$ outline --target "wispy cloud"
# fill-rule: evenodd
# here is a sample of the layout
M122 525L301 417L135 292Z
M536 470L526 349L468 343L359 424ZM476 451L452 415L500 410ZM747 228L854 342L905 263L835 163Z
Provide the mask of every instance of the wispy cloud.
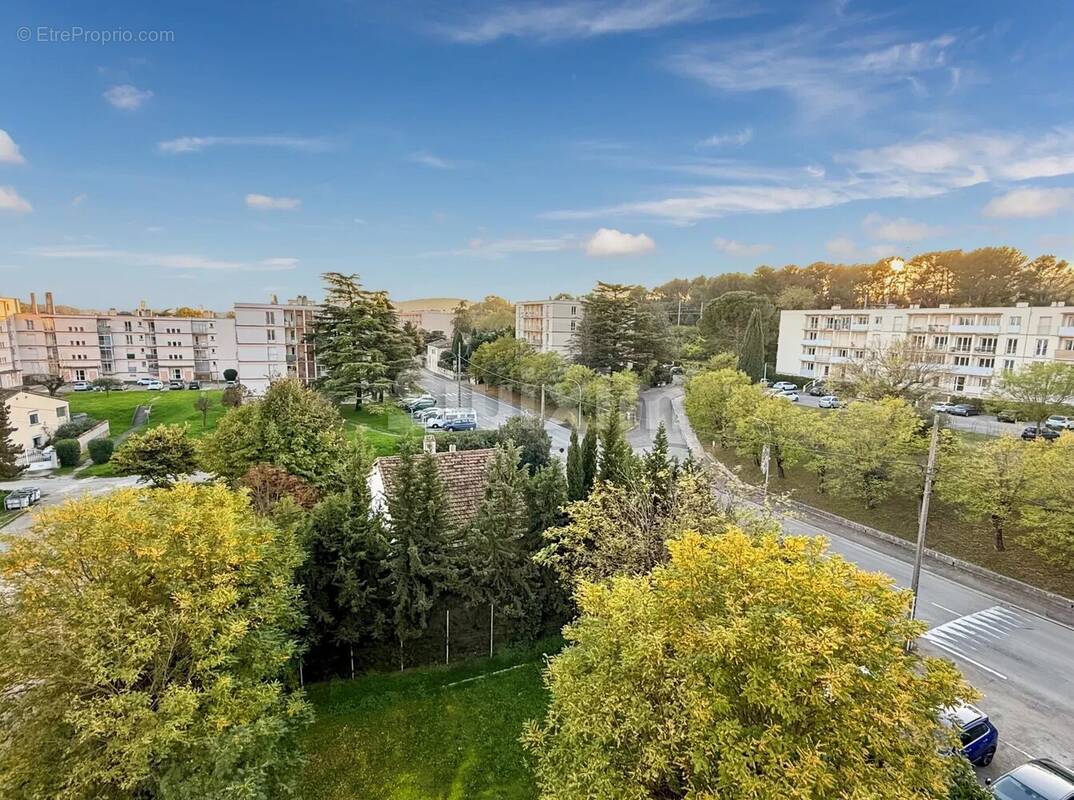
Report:
M713 135L699 142L699 145L703 147L721 147L730 146L741 147L750 142L753 137L753 129L748 127L736 132L726 133Z
M948 35L922 41L903 41L895 34L859 35L845 24L824 26L800 25L758 35L720 41L711 45L692 46L668 58L669 69L726 93L778 92L790 97L807 117L818 118L836 113L858 115L875 106L895 90L929 93L931 85L942 81L946 91L950 88L949 50L956 40Z
M1074 210L1074 189L1064 188L1021 188L1009 192L993 199L984 207L983 214L990 217L1029 218L1051 216L1063 211Z
M288 257L276 257L253 261L242 261L218 259L192 254L143 252L89 245L79 246L60 245L37 247L28 251L31 255L44 258L80 261L106 261L124 266L135 267L198 270L251 271L281 271L294 269L299 264L299 259Z
M439 170L449 170L456 169L464 165L462 162L447 159L436 155L426 150L421 150L410 154L408 160L413 163Z
M427 257L462 256L496 260L517 254L549 253L575 249L578 244L576 239L570 235L559 237L533 238L505 238L489 240L478 238L470 240L465 247L447 250L426 252L421 255Z
M103 93L103 97L114 107L122 110L131 111L139 109L143 104L154 96L153 91L140 89L130 84L123 84L110 87Z
M718 237L713 240L714 247L724 253L733 257L757 257L772 249L772 245L766 244L749 244L734 240Z
M914 242L942 235L945 231L945 227L933 225L903 217L893 218L886 218L874 212L867 215L864 219L862 224L865 231L871 238L879 240L899 242Z
M89 196L85 193L80 193L72 198L71 203L71 207L77 207L82 205Z
M168 154L198 153L213 147L260 147L279 148L305 152L322 152L332 149L333 145L328 139L321 137L303 137L271 134L270 135L236 136L186 136L158 142L157 147L160 152Z
M838 236L828 240L825 244L826 251L834 257L844 261L878 260L894 256L898 253L898 247L890 243L879 243L860 248L857 243L849 237L843 236Z
M1036 137L1013 134L966 134L937 139L916 139L883 147L835 154L836 170L759 168L752 178L748 168L739 163L693 165L690 171L725 181L704 186L687 188L659 197L588 209L553 210L542 215L546 219L577 220L619 217L656 219L683 225L739 213L776 213L795 210L825 208L863 200L935 197L974 185L1074 174L1074 130L1059 128Z
M638 234L625 233L615 229L601 228L585 243L585 251L588 256L597 257L632 256L652 251L656 248L654 240L644 233Z
M13 164L25 164L25 159L22 155L18 146L6 130L0 128L0 163Z
M573 2L533 3L511 3L492 7L493 10L474 13L459 21L439 25L434 30L451 41L467 44L483 44L507 37L523 38L545 41L588 38L658 29L704 19L745 16L751 11L743 4L702 0L577 0Z
M33 210L31 205L17 193L14 187L10 186L0 186L0 212L23 213L28 213Z
M251 193L245 196L245 203L247 207L259 210L292 210L297 209L301 204L300 198L282 197L275 197L261 194Z

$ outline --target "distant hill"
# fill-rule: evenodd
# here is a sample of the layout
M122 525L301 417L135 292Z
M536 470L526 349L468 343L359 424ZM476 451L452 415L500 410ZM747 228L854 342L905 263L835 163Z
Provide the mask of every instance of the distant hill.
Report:
M393 305L400 311L434 310L447 311L453 311L456 306L461 302L461 298L421 298L410 300L392 300Z

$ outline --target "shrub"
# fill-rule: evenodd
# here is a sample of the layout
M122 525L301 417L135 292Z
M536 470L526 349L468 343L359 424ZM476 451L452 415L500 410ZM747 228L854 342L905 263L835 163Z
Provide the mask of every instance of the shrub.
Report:
M70 421L59 426L56 430L53 436L53 441L56 442L66 439L72 439L76 438L96 425L98 421L92 417L84 416Z
M250 468L240 480L240 485L250 490L250 503L255 512L267 516L279 501L289 496L301 509L310 510L320 498L318 490L309 483L279 467L269 464L259 464Z
M82 451L80 443L75 439L66 438L58 440L54 444L55 450L61 466L66 467L76 466L80 463Z
M238 373L236 369L232 368L228 368L223 371L223 376L226 381L234 381L238 378Z
M108 462L111 458L114 448L114 444L112 440L107 438L99 438L89 442L88 447L88 451L91 458L95 464L103 464Z
M244 387L240 385L234 385L225 389L221 399L221 404L226 407L233 408L240 406L243 400L245 392Z

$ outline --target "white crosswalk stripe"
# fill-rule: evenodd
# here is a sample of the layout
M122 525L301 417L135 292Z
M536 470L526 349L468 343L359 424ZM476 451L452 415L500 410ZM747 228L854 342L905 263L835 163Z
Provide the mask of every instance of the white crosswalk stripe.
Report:
M1004 640L1014 631L1028 626L1028 621L1018 614L1001 606L994 606L987 609L963 616L930 629L921 638L1005 680L1006 676L968 656L965 651L977 652L986 651L995 643Z

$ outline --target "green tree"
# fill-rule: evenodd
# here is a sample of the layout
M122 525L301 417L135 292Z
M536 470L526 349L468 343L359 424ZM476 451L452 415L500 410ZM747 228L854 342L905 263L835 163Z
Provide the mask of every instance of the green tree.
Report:
M24 467L18 465L17 461L23 453L23 446L13 443L11 436L15 429L11 424L7 398L0 395L0 480L11 480L15 478L23 471Z
M481 345L473 352L468 364L470 376L491 386L506 385L515 385L520 379L524 358L532 353L532 347L524 341L517 339L512 335L505 335Z
M1021 525L1027 532L1027 543L1049 562L1069 569L1074 566L1074 496L1069 489L1074 483L1074 434L1064 432L1056 442L1028 450L1029 467L1027 477L1030 499L1022 508Z
M710 353L732 352L741 354L744 341L751 323L750 318L757 312L762 330L766 332L776 330L776 309L769 298L751 291L726 291L707 305L697 327L706 338ZM763 351L761 363L773 353ZM745 368L741 361L740 368Z
M82 450L80 442L75 438L62 438L57 440L53 443L53 447L58 460L61 467L73 467L78 466L82 458Z
M499 427L499 441L505 444L512 443L518 447L522 465L527 468L530 474L549 463L551 459L551 438L541 419L531 415L523 416L519 415L510 418Z
M169 487L184 476L197 471L197 456L195 444L187 434L187 426L170 424L152 427L143 433L130 435L114 453L110 462L116 475L137 475L140 482L145 482L157 487Z
M1000 378L998 392L1006 400L1019 406L1028 419L1033 420L1038 426L1061 405L1074 397L1074 365L1057 362L1033 362L1017 370L1004 371Z
M750 385L750 377L736 369L724 369L706 371L692 377L686 384L685 391L684 407L690 421L697 433L706 440L714 440L720 437L731 422L728 406L731 396L736 390Z
M890 800L948 797L950 770L938 742L953 740L937 718L937 710L975 696L949 661L905 653L905 645L926 627L907 619L908 593L893 591L891 579L862 570L825 550L824 540L771 534L752 536L733 528L715 537L688 532L669 543L670 561L649 574L580 587L577 596L582 615L564 631L569 646L549 662L544 679L552 697L544 721L530 724L523 739L535 758L535 771L543 798L720 798L724 800L785 797L819 800L849 795Z
M738 351L739 364L742 371L755 381L761 380L764 371L766 347L766 333L760 311L755 308L751 315Z
M945 452L941 461L936 484L937 493L946 502L956 508L959 516L976 523L986 523L993 537L994 546L997 551L1006 550L1004 536L1011 526L1018 524L1024 511L1032 500L1032 480L1036 477L1034 467L1039 458L1037 454L1050 445L1044 442L1023 442L1013 437L1000 436L980 444L963 443Z
M634 463L633 453L624 433L622 419L617 407L611 407L607 412L600 434L600 452L598 478L603 481L623 483L629 479L633 471Z
M539 469L530 476L527 486L526 496L530 517L530 532L534 537L529 541L527 549L533 551L539 549L541 542L540 535L544 530L562 523L564 519L564 508L569 500L567 483L562 466L558 460L552 460L549 464Z
M547 390L552 390L563 378L567 365L562 356L555 352L549 351L540 353L534 352L526 353L521 358L518 375L524 389L535 395L539 395L539 387L545 386Z
M319 307L311 329L311 340L316 350L318 367L324 373L317 381L317 387L338 401L354 397L356 411L368 392L381 401L396 379L413 365L413 343L400 328L397 315L386 292L365 290L358 281L357 275L328 272L322 276L326 284L325 302Z
M666 428L662 420L658 426L653 442L653 446L644 458L644 470L648 487L654 503L659 513L664 513L669 504L672 490L677 473L677 464L669 455L669 447Z
M576 362L601 372L611 372L625 369L633 357L633 326L637 311L636 286L598 282L596 288L583 299L584 314L576 329L573 344Z
M785 467L800 462L806 455L804 448L807 427L821 422L815 412L798 408L784 399L765 395L756 385L734 391L728 403L728 409L735 421L733 431L735 449L739 454L751 456L756 464L762 464L764 447L768 445L770 461L780 479L786 478Z
M482 301L470 305L467 310L471 321L470 330L487 330L491 331L514 327L515 321L515 307L510 301L495 295L488 295Z
M585 482L585 475L583 465L583 453L578 438L577 428L572 426L567 454L566 470L567 484L567 493L570 500L581 500L586 496Z
M912 403L919 403L936 394L939 380L941 374L934 358L924 351L909 338L895 340L882 347L866 348L863 358L855 358L844 366L843 374L832 382L840 387L841 392L860 399L901 398Z
M596 481L598 473L598 446L599 426L595 420L587 426L582 442L581 463L584 495L588 496Z
M244 497L222 486L181 484L172 489L122 489L102 497L85 497L39 511L28 534L12 537L0 558L0 578L7 590L0 606L0 684L18 689L0 693L5 732L0 754L0 796L7 798L259 798L291 796L299 771L296 732L311 716L302 694L285 690L283 671L299 652L293 634L302 623L300 597L291 577L302 556L293 536L251 513Z
M89 441L87 449L94 464L102 464L107 463L111 459L115 446L113 440L106 438L100 438Z
M227 408L236 408L241 406L246 396L246 392L244 387L240 385L233 385L225 388L221 398L221 405Z
M203 430L207 427L207 416L212 407L212 399L206 394L200 392L198 397L194 403L194 408L202 414Z
M44 388L48 391L49 395L54 397L62 386L66 384L66 380L60 375L54 374L39 373L28 375L24 379L24 383L28 386L40 386Z
M199 438L197 446L199 466L205 471L216 475L234 484L253 466L268 461L263 444L259 403L255 402L232 408L220 418L215 428L207 434Z
M1055 301L1069 302L1074 299L1074 271L1068 262L1051 255L1041 255L1026 265L1020 273L1018 279L1018 296L1032 306L1045 306Z

